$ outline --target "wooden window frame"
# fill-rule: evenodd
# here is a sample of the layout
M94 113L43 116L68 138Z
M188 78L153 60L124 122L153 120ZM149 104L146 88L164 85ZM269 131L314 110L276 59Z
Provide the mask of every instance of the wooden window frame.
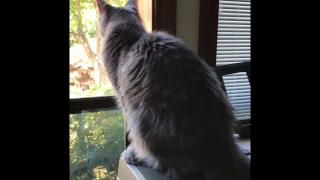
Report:
M216 65L217 40L218 23L219 1L220 0L200 0L199 21L199 31L198 48L198 52L199 56L205 60L211 67L215 67Z

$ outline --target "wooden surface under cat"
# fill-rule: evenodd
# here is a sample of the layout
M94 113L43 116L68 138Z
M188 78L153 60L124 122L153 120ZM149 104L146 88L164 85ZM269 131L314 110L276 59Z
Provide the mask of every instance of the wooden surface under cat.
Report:
M167 180L166 175L156 170L140 166L138 166L127 164L123 158L120 158L119 164L118 175L117 180ZM251 151L250 140L251 139L238 139L238 144L242 147ZM186 179L187 180L200 180L203 178L199 177L191 177ZM251 158L250 154L248 157Z

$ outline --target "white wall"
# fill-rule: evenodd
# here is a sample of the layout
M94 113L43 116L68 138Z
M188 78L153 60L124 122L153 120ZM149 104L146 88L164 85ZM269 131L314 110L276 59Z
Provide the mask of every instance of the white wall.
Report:
M176 32L176 36L184 41L185 44L194 51L198 53L198 41L199 21L199 10L200 0L177 0L177 14L176 18L177 18Z

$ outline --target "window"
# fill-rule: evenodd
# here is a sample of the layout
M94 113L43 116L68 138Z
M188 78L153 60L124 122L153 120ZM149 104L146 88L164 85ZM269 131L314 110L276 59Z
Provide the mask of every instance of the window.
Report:
M101 38L97 30L97 22L98 12L95 0L70 0L70 9L69 13L70 17L70 69L69 67L70 75L70 98L91 97L109 95L113 95L114 91L108 78L105 74L102 66L98 60L100 55L100 48ZM107 0L108 3L115 6L124 6L128 0Z
M216 64L217 66L221 65L244 62L249 62L250 60L250 0L220 0L219 3L218 28ZM236 73L229 75L224 76L223 78L226 88L228 96L236 111L236 114L239 120L246 120L251 118L250 112L250 108L251 104L250 101L250 86L248 78L245 72L241 73Z
M100 50L100 35L97 30L97 19L98 13L95 0L70 0L70 8L69 12L70 18L70 107L70 124L69 128L70 142L70 179L73 180L79 179L112 180L116 178L117 174L119 157L125 147L124 124L123 116L121 111L112 109L115 106L110 97L106 97L106 95L113 95L114 91L110 82L104 72L103 68L99 62ZM128 0L107 0L107 2L115 6L124 6ZM102 110L106 107L110 107L108 110Z
M70 0L70 8L69 12L70 18L70 116L70 180L80 179L113 180L117 175L118 162L121 154L126 145L124 127L124 120L121 111L117 109L113 97L115 93L110 82L104 73L104 69L99 63L100 45L101 41L97 29L97 19L98 13L95 0ZM147 30L158 29L166 30L175 34L175 18L171 18L176 15L176 0L163 0L159 1L153 0L137 0L139 13ZM129 0L105 0L110 4L114 6L124 6Z
M97 32L97 20L98 13L95 0L70 0L70 179L94 179L98 180L105 179L115 179L117 174L118 162L121 153L125 147L124 120L121 111L117 109L113 100L114 91L110 82L104 72L104 70L98 60L100 52L100 38ZM217 55L217 65L247 61L250 61L250 1L231 1L223 0L220 4ZM155 29L168 31L175 35L176 29L176 18L171 18L176 16L176 12L177 0L137 0L139 12L148 31ZM237 74L224 77L228 94L237 111L237 116L241 119L250 117L250 91L248 83L243 74ZM115 6L122 6L126 4L128 0L105 0L109 3ZM205 47L212 55L212 51L206 43L200 43L201 47ZM212 39L204 37L212 44ZM210 32L211 36L215 36L214 33ZM209 60L216 58L206 58ZM211 11L212 7L207 9Z
M125 148L124 123L121 110L110 110L104 111L74 114L70 114L70 180L79 179L103 179L109 180L113 179L117 176L118 162L121 154Z

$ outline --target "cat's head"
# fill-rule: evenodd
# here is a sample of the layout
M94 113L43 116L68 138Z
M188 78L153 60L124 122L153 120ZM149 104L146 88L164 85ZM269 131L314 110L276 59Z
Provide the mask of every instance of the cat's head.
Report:
M134 22L132 21L140 22L141 20L138 14L138 9L136 4L136 0L129 0L125 6L123 7L115 7L109 4L103 0L96 0L97 5L99 12L99 26L100 32L103 36L104 35L105 29L108 25L109 24L113 22L121 22L119 21L128 22Z

